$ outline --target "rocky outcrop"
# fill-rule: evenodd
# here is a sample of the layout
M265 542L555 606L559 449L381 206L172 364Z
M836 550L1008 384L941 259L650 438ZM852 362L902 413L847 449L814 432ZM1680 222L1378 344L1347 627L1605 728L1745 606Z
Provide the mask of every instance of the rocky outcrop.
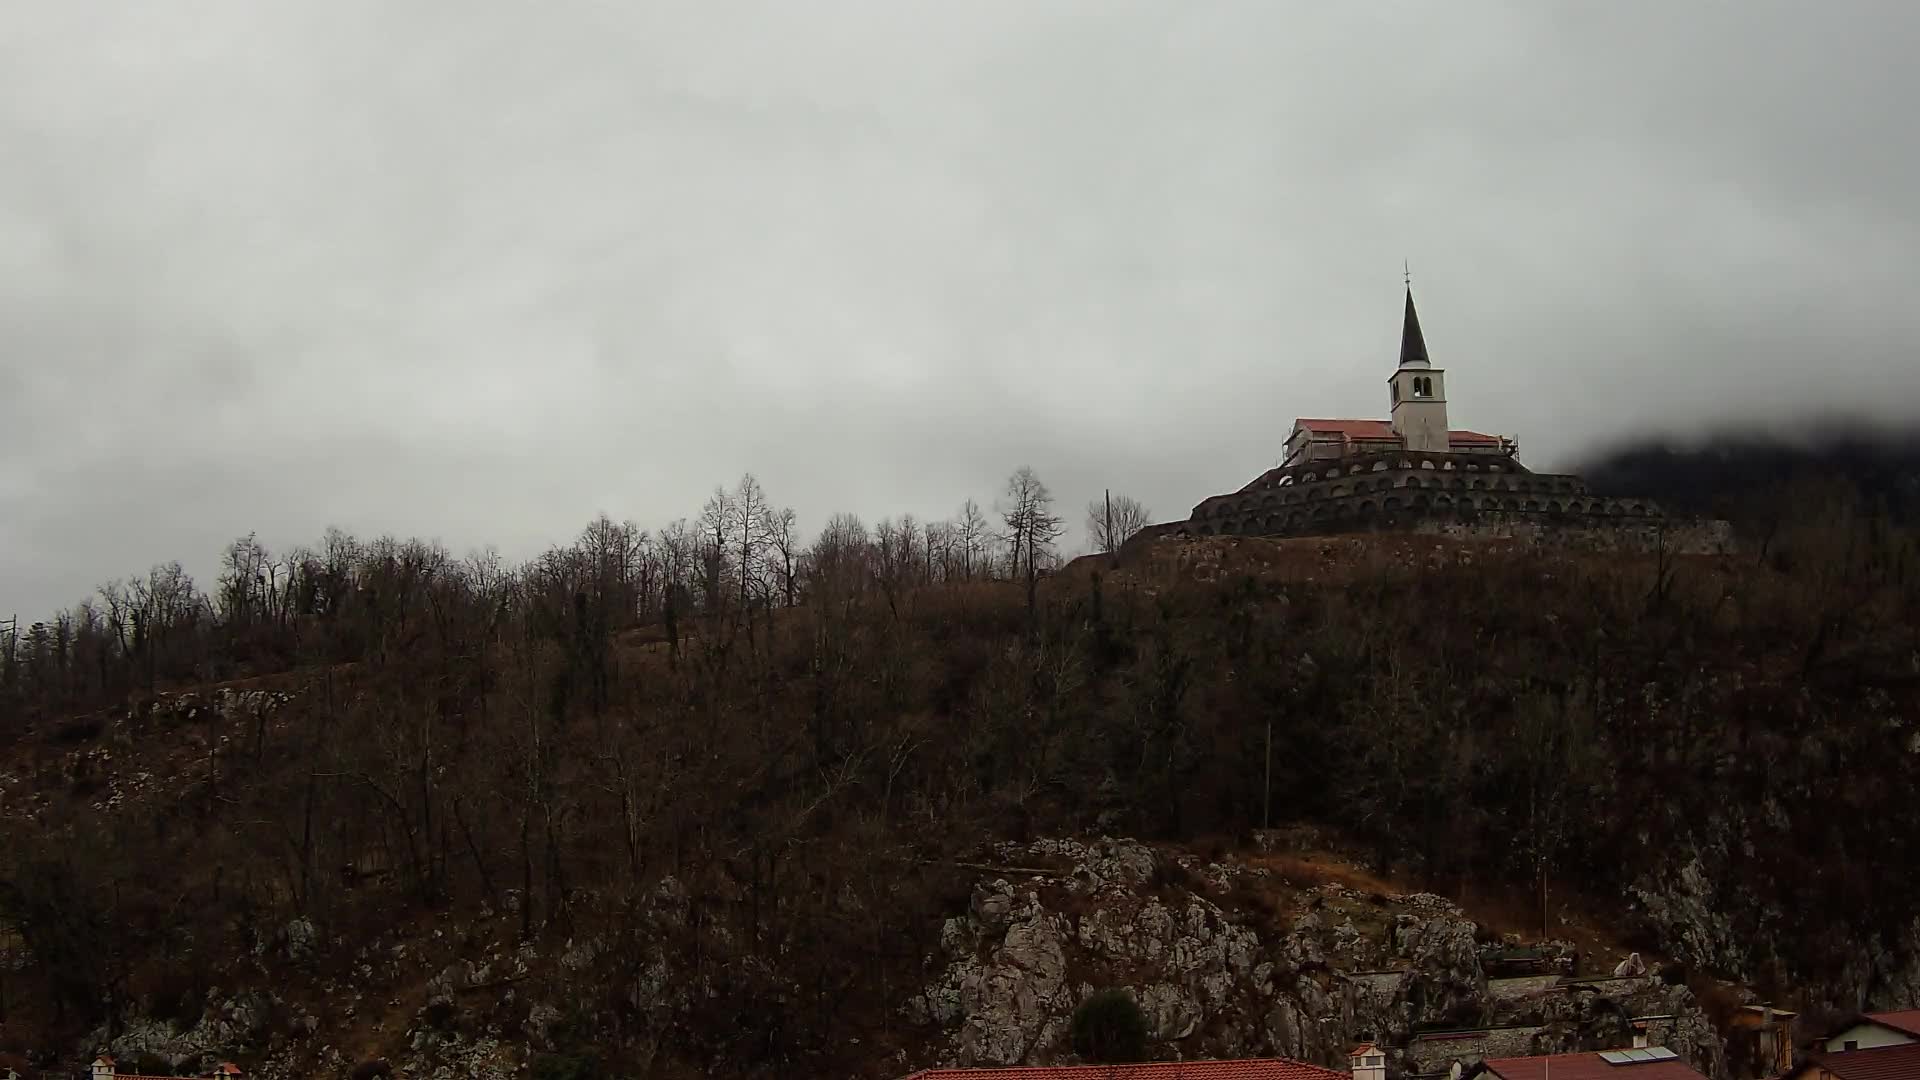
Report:
M1697 850L1675 872L1645 875L1630 890L1651 925L1660 930L1665 951L1685 963L1743 978L1753 959L1747 941L1735 928L1732 912L1738 907L1721 894L1716 882L1728 880L1727 875L1711 875Z
M1668 1044L1712 1075L1720 1069L1720 1041L1687 990L1650 977L1573 985L1554 973L1492 985L1482 963L1481 932L1454 904L1432 894L1368 895L1330 883L1304 888L1287 885L1262 867L1165 856L1139 842L1105 839L1090 843L1056 840L1001 846L995 853L1006 865L1057 870L996 875L976 884L965 911L947 919L923 990L903 1005L903 1013L934 1031L942 1053L926 1064L1001 1065L1054 1063L1072 1059L1068 1036L1073 1010L1097 989L1120 987L1133 996L1147 1019L1158 1057L1280 1055L1343 1067L1347 1046L1364 1037L1396 1048L1396 1072L1423 1066L1408 1046L1422 1030L1500 1029L1484 1042L1570 1050L1627 1044L1626 1016L1674 1015Z
M149 1017L136 1017L115 1032L103 1027L88 1035L86 1043L128 1060L161 1059L171 1068L203 1074L239 1048L263 1044L279 1025L275 1021L286 1013L285 1003L272 994L249 992L229 996L211 995L198 1017L191 1024L182 1025Z
M1321 880L1289 881L1289 860L1268 853L1210 861L1122 839L1002 845L987 855L1002 869L979 876L963 906L943 921L921 985L898 1006L920 1029L898 1063L901 1074L921 1065L1054 1063L1071 1060L1071 1018L1095 990L1123 988L1142 1008L1158 1058L1278 1055L1343 1067L1348 1046L1364 1038L1389 1047L1393 1075L1434 1071L1481 1055L1603 1048L1631 1040L1630 1016L1672 1016L1659 1038L1711 1076L1722 1075L1722 1043L1687 989L1654 975L1568 981L1573 945L1547 942L1520 950L1495 943L1449 900L1427 893L1394 894ZM727 969L692 975L685 964L693 914L681 883L665 877L643 896L623 928L585 927L569 940L514 942L515 921L486 910L476 922L450 918L424 933L384 935L353 950L305 918L260 932L252 957L261 974L291 963L310 973L332 971L298 1007L271 995L216 993L192 1023L129 1022L109 1043L103 1030L93 1043L132 1058L154 1054L181 1068L238 1059L260 1080L351 1071L373 1043L401 1076L498 1080L524 1075L542 1053L561 1059L581 1053L581 1005L569 988L594 987L614 1019L623 1063L645 1075L709 1003L743 986L772 997L796 992L791 982L743 957ZM323 1028L307 1011L345 1022ZM370 1033L348 1043L343 1028Z
M969 1064L1012 1064L1061 1057L1072 1010L1098 986L1125 985L1143 1009L1154 1039L1175 1044L1194 1039L1216 1020L1230 1018L1226 1028L1207 1032L1204 1040L1237 1052L1262 1039L1258 1024L1241 1020L1271 1010L1257 1007L1263 995L1272 996L1275 962L1265 955L1259 935L1205 896L1189 892L1171 901L1144 891L1164 865L1149 847L1126 841L1079 842L1050 840L998 852L1013 861L1061 860L1062 873L1015 886L1000 877L976 887L966 913L946 920L938 975L906 1008L916 1019L948 1032L952 1059ZM1295 1044L1306 1019L1297 1004L1276 1016ZM1078 917L1063 908L1086 906Z
M1758 852L1792 830L1788 812L1779 800L1766 797L1750 812L1731 811L1709 815L1695 828L1664 869L1651 868L1636 879L1629 891L1635 913L1656 937L1663 951L1685 967L1739 982L1791 970L1779 929L1792 924L1793 916L1769 891L1755 886L1750 871ZM1835 1012L1920 1007L1920 917L1887 925L1860 926L1829 919L1821 939L1832 962L1793 983L1801 1000Z
M1489 1005L1487 980L1480 964L1475 925L1455 914L1441 917L1403 919L1394 926L1396 951L1410 962L1410 969L1396 990L1396 999L1402 1005L1402 1022L1396 1029L1472 1026L1486 1021Z

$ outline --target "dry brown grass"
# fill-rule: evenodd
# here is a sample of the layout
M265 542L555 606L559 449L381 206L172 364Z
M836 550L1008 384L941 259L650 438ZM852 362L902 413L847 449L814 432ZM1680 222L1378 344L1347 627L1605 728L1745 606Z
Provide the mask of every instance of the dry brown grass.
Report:
M1334 884L1366 894L1394 895L1406 890L1334 854L1321 852L1291 852L1287 853L1253 853L1242 856L1242 862L1250 866L1264 868L1290 886L1303 889L1309 889L1328 884Z

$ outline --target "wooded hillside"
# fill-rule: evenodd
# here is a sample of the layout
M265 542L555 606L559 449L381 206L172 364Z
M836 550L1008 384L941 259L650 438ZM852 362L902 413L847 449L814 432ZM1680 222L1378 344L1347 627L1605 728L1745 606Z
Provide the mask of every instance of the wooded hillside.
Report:
M1036 492L992 520L971 503L953 524L834 520L807 545L749 478L693 520L653 533L603 520L526 567L454 557L431 544L330 535L311 550L276 556L242 540L209 596L166 567L23 634L5 661L0 837L0 1001L12 1050L59 1044L116 1017L190 1012L211 987L264 977L242 960L283 955L288 925L314 927L311 945L272 973L281 987L353 973L358 940L441 910L494 911L526 940L657 939L646 908L669 877L691 915L671 944L674 972L708 994L649 1067L750 1073L795 1063L857 1071L904 1038L898 1005L965 893L953 866L989 840L1107 831L1191 843L1238 843L1266 822L1331 826L1382 868L1443 893L1504 888L1551 931L1558 903L1598 902L1651 950L1819 1010L1895 995L1919 914L1920 814L1909 780L1920 742L1920 551L1912 535L1840 483L1794 490L1792 511L1758 531L1750 553L1725 559L1597 557L1400 537L1160 542L1122 565L1097 556L1045 574L1059 517ZM564 1038L615 1061L636 1034L635 971L579 988Z

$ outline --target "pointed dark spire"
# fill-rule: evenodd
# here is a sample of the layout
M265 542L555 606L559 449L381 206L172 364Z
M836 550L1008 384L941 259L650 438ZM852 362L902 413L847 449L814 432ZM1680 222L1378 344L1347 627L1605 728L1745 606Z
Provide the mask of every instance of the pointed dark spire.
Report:
M1400 366L1430 367L1430 361L1409 285L1407 289L1400 361Z

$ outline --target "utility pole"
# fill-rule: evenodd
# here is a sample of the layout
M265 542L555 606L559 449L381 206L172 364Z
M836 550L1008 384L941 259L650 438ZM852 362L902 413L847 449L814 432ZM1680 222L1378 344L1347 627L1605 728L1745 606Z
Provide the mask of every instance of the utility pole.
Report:
M1548 879L1547 866L1543 859L1540 871L1540 879L1542 914L1542 940L1546 940L1551 934L1551 922L1548 895Z
M1265 776L1263 786L1263 804L1262 827L1263 832L1270 829L1271 777L1272 735L1272 717L1269 713L1266 723Z
M1105 489L1104 495L1105 501L1105 532L1103 540L1108 549L1108 553L1117 555L1117 546L1114 542L1113 533L1111 499L1110 489Z

